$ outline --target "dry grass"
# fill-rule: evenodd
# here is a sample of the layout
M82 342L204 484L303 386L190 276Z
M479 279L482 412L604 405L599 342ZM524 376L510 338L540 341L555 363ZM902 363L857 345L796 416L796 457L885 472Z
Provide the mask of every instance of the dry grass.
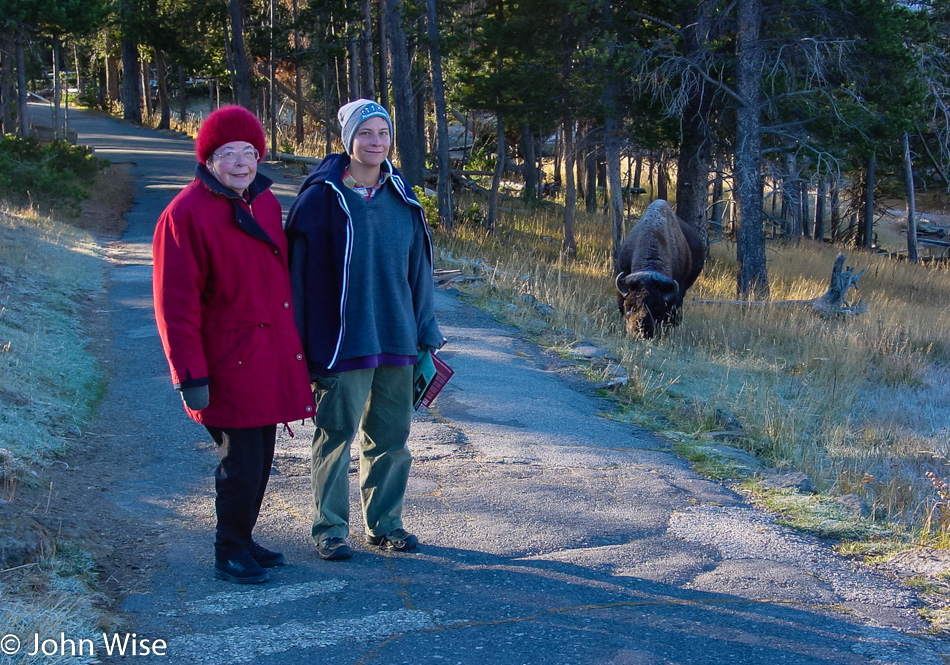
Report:
M516 303L525 292L554 307L549 329L570 329L572 335L546 337L554 345L585 337L609 349L625 365L631 381L620 397L631 420L645 425L672 421L680 431L697 435L715 428L717 409L734 414L750 437L746 447L772 464L804 470L823 492L862 495L879 518L928 531L938 539L950 528L950 516L927 472L946 479L950 470L950 426L945 409L950 390L947 367L950 362L950 272L947 268L915 266L848 249L807 242L769 245L768 264L773 299L808 299L825 293L836 253L843 249L856 269L869 268L860 281L860 296L870 308L860 317L824 320L805 309L690 303L690 299L733 299L736 291L735 247L726 242L713 244L711 261L687 298L684 323L667 337L650 342L625 339L617 308L609 257L610 230L603 217L580 214L576 226L579 258L571 264L560 260L560 209L528 210L509 202L499 221L496 239L487 239L480 229L462 225L452 236L440 234L436 243L453 257L478 258L491 267L488 278L496 300L500 292ZM524 325L539 317L536 311L522 307L508 314L514 323ZM457 267L444 259L442 267Z

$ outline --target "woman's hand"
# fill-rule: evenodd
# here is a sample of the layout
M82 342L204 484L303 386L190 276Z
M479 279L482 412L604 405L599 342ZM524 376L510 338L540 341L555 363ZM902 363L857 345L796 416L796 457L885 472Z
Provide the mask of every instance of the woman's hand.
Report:
M199 411L208 407L209 403L209 390L208 386L198 386L186 388L180 390L182 399L185 405L190 409L194 411Z

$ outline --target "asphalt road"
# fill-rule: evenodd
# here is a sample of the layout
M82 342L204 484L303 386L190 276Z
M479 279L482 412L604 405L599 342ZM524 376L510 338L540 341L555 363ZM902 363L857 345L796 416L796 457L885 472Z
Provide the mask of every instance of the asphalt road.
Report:
M442 354L457 373L431 410L418 412L409 444L415 455L404 518L423 543L416 554L383 554L359 544L361 527L353 477L354 558L343 563L319 561L310 543L309 424L293 426L296 438L281 432L275 470L256 535L262 543L283 550L289 561L266 585L243 587L212 579L213 471L217 459L205 430L188 420L171 385L152 316L150 242L154 223L164 206L191 178L194 162L191 141L73 112L69 122L82 141L113 162L134 162L136 197L124 238L110 247L110 296L114 358L113 379L99 412L97 429L129 440L129 454L113 461L121 471L101 499L147 534L142 547L154 548L161 562L143 588L126 589L122 620L141 639L166 641L168 655L136 658L187 665L357 663L545 665L762 664L941 664L950 644L928 637L914 593L869 568L835 556L828 544L781 527L726 487L696 475L657 435L599 417L608 407L567 363L523 341L518 333L440 289L436 298L440 321L449 342ZM287 208L297 183L266 164L261 170L282 182L276 191Z

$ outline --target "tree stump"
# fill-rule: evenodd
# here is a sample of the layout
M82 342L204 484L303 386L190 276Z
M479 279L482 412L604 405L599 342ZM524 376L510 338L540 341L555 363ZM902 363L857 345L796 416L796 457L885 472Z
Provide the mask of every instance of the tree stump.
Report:
M844 254L838 253L832 272L828 289L825 294L817 298L809 299L773 301L752 301L694 300L693 302L708 304L734 304L748 306L802 306L812 308L816 313L825 318L829 318L833 316L856 316L868 311L862 300L852 304L847 301L846 297L851 288L858 289L858 280L866 272L866 268L855 274L853 267L849 266L844 270L846 258Z

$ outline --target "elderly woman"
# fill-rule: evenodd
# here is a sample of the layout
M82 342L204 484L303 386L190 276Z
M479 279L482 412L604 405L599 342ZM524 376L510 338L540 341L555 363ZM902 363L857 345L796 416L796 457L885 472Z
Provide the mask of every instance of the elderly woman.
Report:
M438 348L445 342L435 317L432 265L432 243L422 208L408 185L388 159L392 140L392 121L386 109L371 100L361 99L345 104L338 113L345 152L327 156L303 184L288 217L287 231L291 246L291 278L300 331L319 402L312 448L312 485L315 513L311 534L319 557L328 561L350 558L348 472L351 444L359 434L360 462L359 477L366 541L375 547L404 553L417 547L418 538L403 527L402 508L412 458L407 445L413 409L413 367L420 351Z
M153 238L154 277L153 286L155 317L175 388L179 390L188 416L205 426L217 446L219 461L215 474L216 500L215 577L239 583L261 583L270 578L266 569L284 564L283 554L261 547L252 537L272 465L277 425L314 416L314 402L302 347L295 324L289 280L286 241L279 202L270 190L271 181L256 171L267 144L259 119L242 107L228 106L211 113L200 127L195 146L198 161L194 181L176 196L159 218Z

